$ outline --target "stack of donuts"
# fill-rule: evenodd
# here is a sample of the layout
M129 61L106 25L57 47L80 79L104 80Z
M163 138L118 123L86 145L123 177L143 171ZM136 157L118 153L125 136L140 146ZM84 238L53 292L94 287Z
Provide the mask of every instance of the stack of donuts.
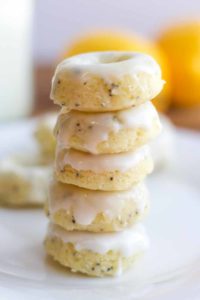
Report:
M150 56L144 54L129 52L97 52L78 55L67 59L58 65L52 83L51 97L61 108L55 129L56 143L55 176L50 185L47 209L50 221L45 243L45 247L48 254L61 264L69 268L74 272L79 272L94 276L111 276L119 274L133 263L136 259L148 246L148 238L143 227L140 223L148 212L149 206L148 192L143 181L153 168L153 164L149 148L146 144L159 134L161 127L158 115L154 107L149 100L153 99L162 89L163 83L159 66Z

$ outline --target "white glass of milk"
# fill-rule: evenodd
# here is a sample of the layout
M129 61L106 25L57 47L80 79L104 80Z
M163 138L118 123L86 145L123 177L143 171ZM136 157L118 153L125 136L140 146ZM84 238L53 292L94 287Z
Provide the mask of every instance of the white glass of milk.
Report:
M27 116L31 112L33 105L33 85L32 80L33 76L32 71L32 26L33 4L33 0L0 0L0 121L9 120L20 117Z

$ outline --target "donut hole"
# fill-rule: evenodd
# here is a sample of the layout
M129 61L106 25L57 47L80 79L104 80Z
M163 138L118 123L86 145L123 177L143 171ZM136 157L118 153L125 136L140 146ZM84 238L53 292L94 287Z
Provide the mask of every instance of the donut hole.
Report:
M132 53L122 52L116 53L118 52L104 52L102 53L97 52L91 53L81 54L64 60L63 65L71 63L75 66L73 70L76 75L80 75L80 69L79 67L86 65L103 65L110 64L127 61L133 58L133 54Z
M107 64L121 62L126 61L130 59L131 59L131 55L129 54L123 54L115 55L111 54L109 55L104 55L101 57L100 58L99 62L103 64Z

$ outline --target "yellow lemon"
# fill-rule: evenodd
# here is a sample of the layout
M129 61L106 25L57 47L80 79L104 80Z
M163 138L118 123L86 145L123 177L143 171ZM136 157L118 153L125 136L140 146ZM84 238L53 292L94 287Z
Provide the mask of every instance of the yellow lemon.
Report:
M159 38L159 43L163 50L167 56L170 64L171 69L172 91L172 98L175 105L181 107L189 107L197 105L200 105L200 21L195 21L197 22L183 23L173 26L165 31Z
M119 32L106 30L104 31L99 31L88 33L84 36L80 37L71 44L62 56L63 58L81 53L96 51L107 51L111 50L126 51L136 51L146 53L154 57L161 67L164 79L166 83L162 92L153 101L157 108L161 111L163 111L167 109L170 103L171 96L170 89L170 78L168 66L167 59L161 49L153 42L143 38L137 35L128 34L123 32Z

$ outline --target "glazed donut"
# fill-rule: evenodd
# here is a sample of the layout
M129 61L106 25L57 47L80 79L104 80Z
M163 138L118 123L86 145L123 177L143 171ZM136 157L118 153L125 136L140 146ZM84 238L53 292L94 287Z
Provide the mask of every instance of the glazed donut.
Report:
M55 132L58 148L72 148L78 150L95 154L99 154L106 153L104 154L132 151L138 148L138 147L147 143L158 135L161 129L161 125L159 119L157 111L149 101L136 107L116 112L96 113L88 113L76 111L71 111L67 113L62 109L55 129Z
M88 232L83 232L73 231L69 232L54 224L50 223L47 235L45 241L45 246L46 252L62 265L69 268L74 272L80 272L92 276L102 277L103 276L114 276L119 275L133 263L139 255L143 253L148 248L149 242L142 224L137 224L120 232L114 233L99 233L99 234Z
M105 154L95 155L71 149L62 149L61 151L57 151L56 155L55 172L58 181L65 183L77 185L77 186L94 190L98 190L113 191L129 189L134 184L144 179L146 175L150 173L153 168L153 164L150 152L148 146L143 146L134 151L115 154Z
M47 203L47 210L50 220L54 223L61 226L68 231L77 230L81 231L104 232L120 231L138 221L138 220L142 220L148 211L149 207L149 201L148 192L144 184L140 183L131 187L130 190L119 192L107 192L88 190L71 185L59 183L55 180L53 180L50 185L49 191L49 195Z
M15 156L9 157L0 161L0 204L6 206L40 206L44 204L47 199L47 186L49 177L52 172L52 166L41 166L30 156L22 155L24 156Z
M112 111L124 109L138 105L152 99L161 91L164 82L161 78L161 71L159 66L153 58L148 55L139 53L114 51L115 52L95 52L77 55L64 60L58 66L53 77L50 97L55 103L65 107L69 110L71 109L91 112Z

